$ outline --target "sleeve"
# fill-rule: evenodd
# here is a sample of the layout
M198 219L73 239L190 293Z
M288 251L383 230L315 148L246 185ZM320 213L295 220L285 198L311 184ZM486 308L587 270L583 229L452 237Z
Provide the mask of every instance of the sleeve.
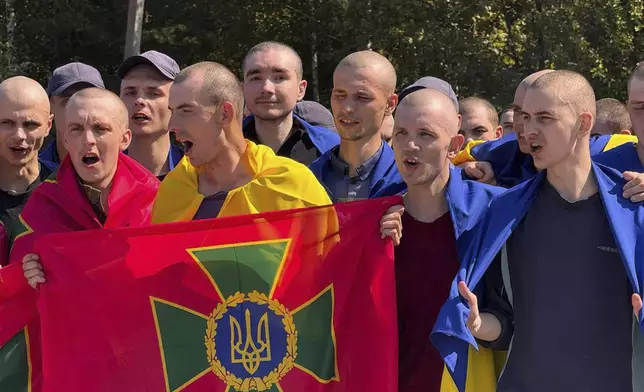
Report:
M497 317L501 324L501 333L498 339L492 342L478 341L482 346L496 350L508 350L514 333L514 328L513 309L504 282L502 268L502 251L498 254L493 263L487 270L483 280L484 283L482 296L483 300L480 305L480 313L490 313Z

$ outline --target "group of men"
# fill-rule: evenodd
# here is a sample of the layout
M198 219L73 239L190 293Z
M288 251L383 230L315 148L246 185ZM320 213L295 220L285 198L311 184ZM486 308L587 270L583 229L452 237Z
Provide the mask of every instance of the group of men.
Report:
M98 70L81 63L66 64L53 72L47 90L27 77L13 77L0 83L0 263L22 263L26 278L33 287L46 283L46 262L32 252L35 238L56 232L139 226L297 208L403 194L403 205L390 208L381 219L381 233L394 241L399 330L399 391L465 390L470 391L617 391L644 390L641 318L644 256L641 251L644 190L644 148L634 136L594 136L596 127L616 127L644 138L644 65L638 65L628 83L628 128L614 102L598 104L586 78L572 71L548 70L529 75L518 87L511 110L498 115L493 105L477 96L459 101L450 83L428 75L398 92L395 67L383 56L373 51L353 52L340 61L334 72L330 114L313 103L297 107L307 91L301 59L292 48L273 41L254 46L243 59L241 83L230 69L213 62L202 62L180 70L175 60L154 50L126 59L117 72L122 82L119 95L106 90ZM509 351L505 366L494 365L492 351ZM53 123L56 130L53 143L41 149Z

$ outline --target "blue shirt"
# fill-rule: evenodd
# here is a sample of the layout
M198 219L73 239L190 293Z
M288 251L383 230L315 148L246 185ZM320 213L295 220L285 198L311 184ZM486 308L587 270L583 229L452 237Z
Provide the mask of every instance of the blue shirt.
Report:
M371 157L357 167L355 176L350 176L348 165L339 157L339 146L335 147L332 152L330 158L331 168L325 180L325 185L338 201L349 201L367 199L369 198L370 190L369 183L375 167L382 155L384 142L383 142L377 152Z

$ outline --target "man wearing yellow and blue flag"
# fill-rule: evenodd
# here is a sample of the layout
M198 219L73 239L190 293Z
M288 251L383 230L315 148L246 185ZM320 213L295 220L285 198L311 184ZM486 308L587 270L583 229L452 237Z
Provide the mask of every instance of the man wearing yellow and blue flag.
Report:
M152 222L157 223L184 221L291 209L331 204L326 192L307 167L288 158L278 156L269 148L244 139L242 131L243 94L240 82L230 70L218 63L202 62L191 66L181 71L176 77L170 92L169 105L173 112L168 128L176 134L176 139L185 147L185 156L174 170L170 172L161 184L154 204Z
M595 116L595 97L591 85L581 75L568 71L554 71L538 78L527 92L522 109L526 138L534 164L541 173L493 200L464 258L467 262L460 270L432 333L432 340L439 350L458 389L463 392L470 386L472 370L469 349L478 345L494 347L510 342L507 363L498 383L497 391L622 391L641 390L644 369L636 365L644 325L642 318L642 285L644 281L644 207L622 197L623 188L627 181L620 171L591 160L589 139ZM495 280L503 283L488 285L498 293L486 293L486 303L479 311L477 297L472 291Z
M530 75L521 81L516 90L512 106L516 114L514 118L514 132L496 140L484 142L476 140L466 144L463 149L453 160L454 164L462 167L467 175L473 179L489 181L492 176L498 185L509 188L530 179L538 173L524 138L524 124L520 114L526 93L533 83L541 76L554 71L552 70L541 70ZM591 136L590 141L591 156L603 153L623 144L637 143L637 137L629 135L601 135L599 136Z

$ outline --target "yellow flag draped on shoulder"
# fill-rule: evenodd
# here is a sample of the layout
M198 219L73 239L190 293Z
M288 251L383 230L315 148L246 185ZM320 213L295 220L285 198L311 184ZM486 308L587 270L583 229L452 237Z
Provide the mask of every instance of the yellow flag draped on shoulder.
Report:
M252 180L244 186L229 191L218 216L223 217L326 205L332 204L327 193L307 167L288 158L276 156L270 148L247 141L247 148L242 158L249 166L253 175ZM175 168L166 177L160 187L155 200L152 216L152 223L166 223L192 220L205 197L198 192L198 169L192 166L188 158L184 157Z

